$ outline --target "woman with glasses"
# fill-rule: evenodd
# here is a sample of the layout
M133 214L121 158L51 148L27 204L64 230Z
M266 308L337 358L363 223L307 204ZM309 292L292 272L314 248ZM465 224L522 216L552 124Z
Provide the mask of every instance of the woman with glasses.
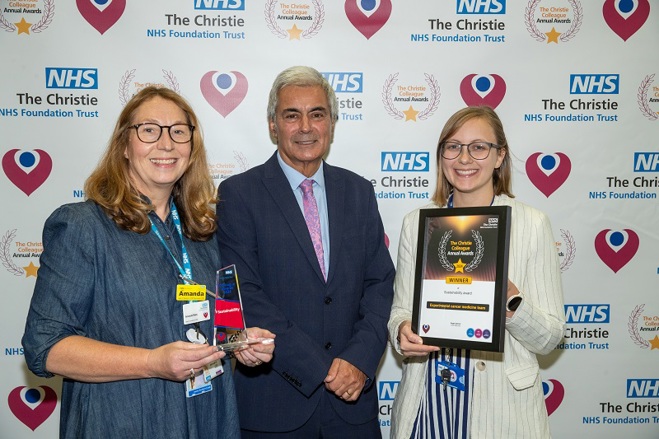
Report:
M47 219L43 233L44 252L28 315L23 343L27 364L34 373L43 377L62 376L60 438L114 437L119 438L191 438L240 437L230 362L206 337L213 335L214 300L205 295L215 291L216 271L222 267L215 233L214 188L207 163L206 153L197 118L189 104L175 92L164 88L148 87L137 93L125 106L118 119L108 147L97 168L85 182L86 202L63 205ZM237 359L250 367L271 360L274 344L258 344L235 354ZM274 334L258 328L249 328L250 337L274 338Z
M511 188L511 166L510 152L500 119L490 107L466 107L451 116L442 130L437 149L437 184L432 203L421 208L452 208L507 205L512 207L505 330L505 353L460 349L442 348L423 344L422 338L411 330L419 215L420 209L414 210L404 218L399 244L394 303L388 325L390 338L397 352L406 357L403 363L403 374L393 405L391 438L461 438L541 439L550 437L548 417L544 402L542 383L536 356L550 353L562 338L565 320L559 262L551 227L546 214L513 199ZM440 372L445 369L451 372L445 376Z

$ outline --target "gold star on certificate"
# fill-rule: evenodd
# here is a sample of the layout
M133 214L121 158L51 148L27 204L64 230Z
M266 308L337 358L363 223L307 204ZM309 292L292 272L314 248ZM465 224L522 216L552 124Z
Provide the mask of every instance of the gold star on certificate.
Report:
M16 26L18 30L18 36L22 33L30 34L29 31L32 24L33 23L30 23L26 22L25 18L23 17L20 22L14 23Z
M416 121L416 117L419 112L419 111L414 110L412 106L410 106L408 110L402 112L405 114L405 121L412 120L412 121Z
M653 339L649 340L651 346L651 350L655 349L659 349L659 336L656 336L655 334L655 336Z
M460 260L462 259L459 259L458 262L457 262L453 264L455 268L455 273L464 273L464 267L467 265Z
M22 268L24 269L26 274L26 278L32 276L37 277L37 272L39 268L40 267L36 266L31 262L30 263L28 266Z
M298 28L297 27L295 23L292 28L286 31L289 33L289 40L293 40L295 39L300 40L300 35L302 32L302 30Z
M545 33L546 34L548 39L547 42L548 44L552 42L554 42L558 44L558 38L561 33L556 31L554 27L551 28L553 29L549 32Z

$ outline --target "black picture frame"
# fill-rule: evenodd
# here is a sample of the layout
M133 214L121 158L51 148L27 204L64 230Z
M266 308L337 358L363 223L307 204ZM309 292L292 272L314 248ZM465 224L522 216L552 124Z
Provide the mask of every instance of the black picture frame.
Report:
M499 352L504 352L505 308L508 276L511 206L489 206L483 207L420 209L418 243L415 274L412 330L422 337L425 344L451 348L460 348Z

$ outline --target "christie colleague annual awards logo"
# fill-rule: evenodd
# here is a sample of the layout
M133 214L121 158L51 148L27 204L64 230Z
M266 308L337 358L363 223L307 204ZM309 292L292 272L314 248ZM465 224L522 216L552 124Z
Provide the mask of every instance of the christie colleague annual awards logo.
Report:
M366 39L370 39L373 35L381 29L388 20L391 14L392 8L391 0L346 0L344 7L347 18L351 23Z
M43 246L42 242L29 239L22 236L17 236L17 228L6 232L0 240L0 261L7 271L15 276L37 277L39 266L34 264L35 260L38 264L40 255L43 251Z
M147 81L141 82L135 80L136 72L136 68L125 72L120 81L119 88L119 98L122 105L126 104L134 94L149 85L161 86L165 86L179 93L180 93L180 87L176 76L170 71L162 70L163 78L166 82L162 83L157 83L153 81ZM134 91L131 93L131 89Z
M404 79L399 82L399 72L389 76L383 85L382 96L384 107L388 114L397 120L411 121L424 120L428 119L435 111L438 107L441 95L439 84L433 75L424 73L425 79L425 84L420 83L416 80Z
M246 77L241 73L237 71L222 72L214 71L209 71L200 79L200 86L202 94L208 103L221 115L226 118L231 112L237 108L246 96L248 89L248 82Z
M496 74L483 75L479 74L471 74L462 79L460 86L460 92L465 103L469 106L487 105L494 109L500 104L506 92L506 84L502 77Z
M606 0L603 5L602 11L604 19L609 27L625 42L640 29L649 17L650 9L650 5L648 0Z
M16 418L33 431L35 431L42 423L48 419L53 412L57 404L57 394L51 387L45 386L40 386L32 388L24 386L20 386L13 389L9 394L7 400L9 408Z
M79 11L83 18L95 29L102 35L116 23L123 14L126 6L126 0L76 0L76 4Z
M526 164L526 169L527 175L532 183L547 197L554 193L567 179L571 170L571 162L569 158L566 154L558 152L553 154L546 154L537 152L528 157Z
M265 18L267 26L274 35L281 39L298 40L305 39L309 39L317 35L323 25L325 18L325 12L323 4L320 0L300 0L294 3L284 3L278 0L267 0L265 7Z
M630 337L634 343L642 349L659 350L659 315L656 313L649 313L645 311L646 303L635 306L628 319L628 330Z
M659 119L659 85L653 85L654 83L655 74L651 74L646 76L641 82L638 89L637 96L639 109L646 118L650 120L655 121Z
M536 41L543 42L552 43L566 42L575 37L579 31L583 18L583 10L579 1L575 0L568 0L563 6L545 5L540 6L541 0L531 0L527 6L524 13L525 24L528 32Z
M13 184L28 196L29 196L43 184L49 176L52 169L52 159L46 151L39 149L29 151L27 150L13 149L4 154L2 161L2 167L6 175Z
M17 32L17 35L30 35L30 32L35 33L39 33L48 28L52 21L54 16L55 8L54 0L44 0L42 1L32 0L28 2L5 2L9 4L0 8L0 30L7 32Z
M637 251L639 246L639 237L633 230L629 229L618 230L604 229L598 233L595 239L595 248L596 252L602 261L616 274L621 269L633 258Z

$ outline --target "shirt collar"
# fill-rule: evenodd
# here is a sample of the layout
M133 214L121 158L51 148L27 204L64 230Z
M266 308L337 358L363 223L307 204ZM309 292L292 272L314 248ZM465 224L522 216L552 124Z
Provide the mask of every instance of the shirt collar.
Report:
M292 189L296 191L299 186L307 177L302 174L286 163L284 161L280 155L277 151L277 158L278 162L286 177ZM320 188L324 190L325 186L323 167L322 162L321 165L314 175L308 178L315 180L314 181L318 184Z

